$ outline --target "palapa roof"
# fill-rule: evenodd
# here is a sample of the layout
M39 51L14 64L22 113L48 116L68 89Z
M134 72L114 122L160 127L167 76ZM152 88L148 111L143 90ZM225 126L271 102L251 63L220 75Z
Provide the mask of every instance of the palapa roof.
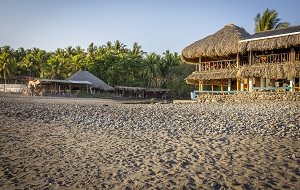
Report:
M109 91L114 90L114 88L110 86L103 81L92 74L88 71L79 71L74 74L66 79L66 80L73 81L87 81L91 83L89 86L94 88L98 88L105 91Z
M245 50L245 51L249 51L253 50L258 51L272 50L275 49L288 48L292 46L296 46L300 45L300 25L296 26L292 26L287 28L270 30L256 33L246 38L247 39L240 40L241 47L247 48Z
M218 79L235 78L237 76L238 70L234 69L236 70L227 70L209 71L204 72L196 71L194 72L185 79L187 83L196 83L194 82L204 79L202 80Z
M222 29L213 34L206 37L184 48L181 54L181 57L184 62L192 64L195 63L199 63L199 57L203 58L204 57L214 57L218 56L220 57L235 54L242 52L245 48L240 47L239 41L246 38L250 36L250 35L246 30L242 28L232 24L228 24Z
M245 65L241 67L236 76L240 78L246 78L247 76L260 77L270 78L279 79L292 78L296 78L300 77L300 62L294 62L290 63L279 64L267 65Z

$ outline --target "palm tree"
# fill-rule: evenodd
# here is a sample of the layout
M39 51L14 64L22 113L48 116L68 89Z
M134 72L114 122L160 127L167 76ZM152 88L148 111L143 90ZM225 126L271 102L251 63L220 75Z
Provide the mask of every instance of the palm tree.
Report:
M97 50L97 46L94 46L94 43L91 43L88 48L88 50L87 48L88 57L94 58L96 50Z
M145 59L145 73L144 75L147 81L147 87L152 87L154 86L153 82L155 82L155 86L157 87L158 85L158 81L161 75L161 72L159 66L160 60L160 56L155 54L156 53L151 52L149 56L148 54Z
M134 42L132 51L131 52L132 55L135 56L141 56L145 53L142 51L142 47L137 44L139 43L135 42Z
M25 70L29 72L28 76L30 76L31 78L32 74L34 65L35 67L34 63L33 56L31 52L28 52L24 58L22 62L24 63L22 65Z
M113 47L115 51L115 52L120 53L124 52L126 49L126 45L125 45L118 40L116 40Z
M55 79L65 79L67 76L68 70L68 66L61 61L59 56L52 55L54 56L49 57L51 58L47 61L48 62L43 64L43 69L44 75L46 78Z
M279 13L275 10L271 10L267 9L266 10L261 17L260 13L259 12L255 18L255 32L258 32L270 30L274 29L285 28L290 26L290 23L286 22L279 22L282 20L279 18L277 18Z
M6 51L2 51L2 53L0 55L0 73L1 73L6 85L6 81L7 77L10 77L14 75L14 72L16 67L16 63L15 58L14 58L11 56L13 55Z

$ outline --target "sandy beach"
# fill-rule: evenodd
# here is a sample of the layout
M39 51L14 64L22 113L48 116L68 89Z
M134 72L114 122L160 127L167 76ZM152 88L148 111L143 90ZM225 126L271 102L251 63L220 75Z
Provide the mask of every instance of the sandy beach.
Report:
M70 98L28 97L0 94L0 189L143 189L300 189L300 102L230 103L200 104L123 104L119 101L114 100Z

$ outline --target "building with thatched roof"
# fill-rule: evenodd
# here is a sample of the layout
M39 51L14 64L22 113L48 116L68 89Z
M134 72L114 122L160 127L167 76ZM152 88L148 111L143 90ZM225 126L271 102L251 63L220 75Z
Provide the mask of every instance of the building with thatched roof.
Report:
M199 85L199 92L206 91L212 92L219 91L235 92L240 91L252 91L255 89L267 89L273 87L278 87L284 83L288 83L292 90L299 90L299 86L293 85L299 83L300 71L300 26L294 26L283 29L279 29L261 32L251 35L242 28L232 24L230 24L215 33L195 42L183 49L181 56L182 60L187 63L196 65L196 71L189 75L186 79L186 83Z
M103 81L92 74L88 71L79 71L74 74L66 79L67 80L73 82L75 82L76 80L77 83L81 81L87 81L91 83L89 86L91 88L96 89L102 91L113 91L114 89L114 88L110 86Z

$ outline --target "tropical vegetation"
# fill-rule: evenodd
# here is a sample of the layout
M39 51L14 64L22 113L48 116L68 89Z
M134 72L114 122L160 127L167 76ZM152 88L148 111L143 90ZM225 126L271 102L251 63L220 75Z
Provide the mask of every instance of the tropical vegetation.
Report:
M262 16L259 12L256 16L254 20L255 20L255 32L259 32L264 31L275 29L285 28L290 26L290 23L286 22L280 22L281 20L282 19L278 18L279 13L276 10L272 9L273 10L266 9Z
M4 79L17 78L22 76L31 77L38 77L52 79L64 79L80 70L87 70L102 80L106 82L111 86L133 86L153 88L170 88L176 97L188 97L190 91L194 90L194 86L190 85L186 85L184 80L190 73L194 71L194 67L182 62L178 53L172 53L167 49L161 56L153 52L149 53L144 52L139 44L135 42L131 48L127 48L127 46L118 40L114 42L109 42L100 46L95 46L93 42L88 46L86 50L78 46L76 48L69 46L64 49L59 48L52 52L47 52L38 48L26 49L21 47L15 50L9 46L0 47L0 78Z

